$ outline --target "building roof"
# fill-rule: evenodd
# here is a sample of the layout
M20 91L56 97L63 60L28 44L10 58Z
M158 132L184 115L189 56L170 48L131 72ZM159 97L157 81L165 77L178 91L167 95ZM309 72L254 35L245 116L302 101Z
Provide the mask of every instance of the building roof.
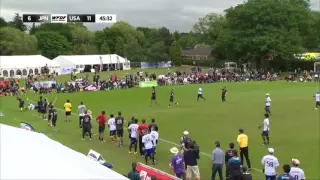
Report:
M58 63L51 60L43 56L39 55L26 55L24 56L0 56L0 69L19 69L38 68L42 67L46 65L50 66L51 67L58 67L60 66Z
M203 56L207 56L211 55L211 50L212 52L211 48L204 47L200 47L198 48L187 50L183 50L182 53L183 56L194 56L198 55Z

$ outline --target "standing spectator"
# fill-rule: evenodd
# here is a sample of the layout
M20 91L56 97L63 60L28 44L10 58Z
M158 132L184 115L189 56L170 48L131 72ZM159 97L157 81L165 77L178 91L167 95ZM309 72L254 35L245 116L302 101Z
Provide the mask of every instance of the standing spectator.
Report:
M238 146L240 153L241 165L243 165L243 160L244 162L243 156L245 157L247 165L250 171L251 167L251 163L249 158L248 141L248 137L245 133L244 135L244 131L243 129L239 129L240 134L239 134L237 138Z
M228 165L228 160L232 158L235 152L237 152L236 148L235 150L234 147L235 146L234 143L230 142L232 143L229 143L229 149L226 151L225 156L226 173L226 179L228 180L230 176L229 167L228 169L227 163Z
M216 148L212 151L212 162L211 160L212 168L212 175L211 179L214 180L215 180L216 173L218 172L220 180L223 180L222 170L225 156L224 152L220 149L220 143L221 142L217 141L215 143Z
M156 125L154 117L151 121L151 125L150 123L148 127L149 128L149 132L153 131L156 126L158 129L157 123Z
M134 161L132 164L132 169L128 174L128 178L131 180L141 180L140 176L137 170L137 165Z
M101 143L104 142L104 134L106 121L106 117L105 113L106 115L105 111L102 111L100 115L97 116L96 120L99 126L98 133L99 131L99 139Z
M263 173L265 173L266 179L267 180L276 180L277 168L279 165L278 159L273 155L274 153L274 149L272 148L268 148L268 150L269 154L263 157L262 161L261 161L263 168Z
M250 172L249 172L247 167L243 166L242 169L242 171L241 180L252 180L252 176L251 176Z
M174 154L174 155L171 160L170 167L171 172L173 170L174 173L178 178L183 179L184 179L184 169L185 165L184 164L184 160L181 154L179 154L179 150L175 147L174 147L170 149L170 152Z
M142 141L142 137L147 134L148 134L148 129L149 129L145 119L143 119L141 124L138 127L139 143L139 151L141 156L145 156L144 155L143 149L144 145Z
M91 134L91 127L92 127L91 123L91 119L90 114L89 116L86 110L85 113L83 120L82 129L82 136L84 141L85 139L85 135L88 134L89 134L89 137L91 141L92 132Z
M82 128L82 123L84 115L85 115L86 107L83 102L80 102L80 105L78 106L79 116L79 127Z
M186 179L189 180L200 180L200 173L199 168L197 164L197 160L199 159L199 155L195 150L194 152L194 147L193 143L187 143L185 149L184 155L184 159L186 167Z
M285 164L284 166L283 164L283 169L284 173L278 176L277 180L296 180L294 177L289 174L290 172L290 165Z
M237 152L234 152L233 157L228 160L228 165L227 165L229 169L230 174L230 178L228 179L233 180L240 180L241 178L241 159L238 157Z
M67 100L65 104L64 103L65 114L65 118L66 116L65 122L71 122L71 112L72 106L70 102L70 100Z
M295 180L303 180L307 179L305 177L304 171L300 168L298 166L300 165L300 161L297 159L292 159L292 163L293 167L292 166L289 174L294 177Z

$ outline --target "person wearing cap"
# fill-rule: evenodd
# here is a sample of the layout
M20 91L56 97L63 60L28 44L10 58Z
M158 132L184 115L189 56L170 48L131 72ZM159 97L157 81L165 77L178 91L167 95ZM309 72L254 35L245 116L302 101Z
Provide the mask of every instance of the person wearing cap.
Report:
M212 159L211 163L212 167L212 173L211 180L215 180L216 173L218 172L220 180L223 180L223 177L222 172L225 155L223 151L220 148L220 143L221 142L217 141L215 143L216 148L212 151Z
M138 171L137 170L137 163L133 162L132 165L132 169L128 174L128 178L131 180L140 180L141 179Z
M320 91L319 91L314 95L316 96L314 96L316 101L316 105L315 110L317 110L320 106Z
M180 153L179 155L179 151L178 148L174 147L170 149L170 152L175 155L171 158L171 163L169 164L171 173L173 169L174 174L178 177L178 178L183 179L184 175L184 169L185 165L184 163L184 159Z
M189 132L188 131L184 131L183 134L183 136L181 138L181 153L183 154L185 147L186 144L192 142L190 138L189 137Z
M277 168L279 165L278 159L274 156L274 149L272 148L268 148L268 150L269 154L264 156L261 161L264 174L265 174L266 180L276 180L277 170Z
M283 169L284 173L278 176L277 180L296 180L294 177L289 174L290 170L290 165L286 164L284 166L283 164Z
M237 150L233 147L235 147L234 143L230 142L232 143L229 143L229 149L226 151L225 156L225 165L229 164L228 163L228 160L232 158L233 157L235 152L237 152ZM227 165L226 167L226 179L229 179L230 175L229 169Z
M251 163L249 158L248 141L248 137L245 133L244 135L244 129L239 129L239 133L240 133L237 138L238 147L240 152L241 164L242 165L243 165L244 159L243 157L245 157L247 165L250 171L251 167Z
M304 171L300 168L299 169L300 161L297 159L292 159L292 166L289 174L295 178L295 180L303 180L307 179L305 177Z
M271 105L271 101L270 94L267 93L266 96L265 107L265 111L268 115L269 114L270 117L271 115L270 107Z
M252 176L248 170L248 168L244 166L242 168L241 180L252 180Z

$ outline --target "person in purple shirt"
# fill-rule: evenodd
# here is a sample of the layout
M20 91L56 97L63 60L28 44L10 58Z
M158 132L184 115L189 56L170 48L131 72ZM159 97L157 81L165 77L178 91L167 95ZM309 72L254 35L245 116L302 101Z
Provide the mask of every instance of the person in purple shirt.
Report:
M173 156L170 164L170 168L172 171L172 168L175 174L178 178L182 179L184 175L184 167L185 167L184 163L184 159L182 155L180 153L179 155L179 150L175 147L174 147L170 149L170 152L174 154L174 156Z

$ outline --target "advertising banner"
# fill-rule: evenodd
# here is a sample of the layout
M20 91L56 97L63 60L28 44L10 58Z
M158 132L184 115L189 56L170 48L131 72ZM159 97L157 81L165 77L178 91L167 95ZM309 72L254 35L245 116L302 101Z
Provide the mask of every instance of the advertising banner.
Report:
M60 70L61 75L71 74L73 67L71 66L63 66L65 67L61 67Z
M42 81L38 82L34 82L34 84L36 87L37 88L43 87L44 88L52 88L52 85L55 84L56 86L56 81Z
M143 82L139 82L139 87L143 88L145 87L149 87L156 86L154 87L158 86L158 85L157 81L141 81Z
M141 62L140 67L141 65L141 69L156 68L170 68L171 66L171 61L161 61L163 62L151 63L145 62Z
M153 176L156 176L157 180L180 180L180 179L176 177L162 171L158 170L146 165L142 164L143 163L138 163L137 168L138 171L140 176L141 180L151 180L152 175Z

